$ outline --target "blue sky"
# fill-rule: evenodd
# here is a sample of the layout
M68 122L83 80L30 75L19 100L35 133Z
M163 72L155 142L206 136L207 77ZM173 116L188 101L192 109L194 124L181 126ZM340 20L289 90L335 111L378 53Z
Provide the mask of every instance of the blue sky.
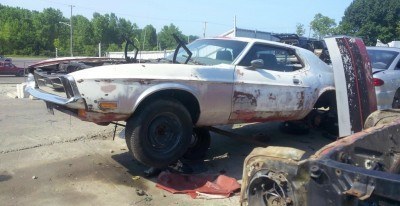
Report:
M297 22L305 25L307 30L306 35L308 35L308 26L315 14L320 13L331 18L335 19L336 23L340 22L344 14L345 9L349 6L352 0L246 0L199 0L195 1L185 0L97 0L1 0L0 4L28 9L31 10L41 11L45 8L51 7L61 10L66 18L70 18L70 7L67 5L74 5L73 11L73 15L79 14L91 19L93 13L96 12L103 14L108 13L115 13L118 17L122 17L129 20L142 28L146 25L151 24L159 31L162 26L172 23L176 25L186 35L192 35L203 36L204 22L207 22L206 33L206 37L215 36L225 32L233 28L234 16L236 16L237 27L278 33L287 32L295 32Z

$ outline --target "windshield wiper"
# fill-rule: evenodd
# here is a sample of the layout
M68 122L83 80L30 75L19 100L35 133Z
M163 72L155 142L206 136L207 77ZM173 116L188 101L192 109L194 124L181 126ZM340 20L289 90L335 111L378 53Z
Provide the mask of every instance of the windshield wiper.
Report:
M137 55L139 50L137 46L135 45L134 44L128 37L125 37L126 41L125 49L124 51L125 59L127 63L136 63L137 61ZM129 57L128 54L128 46L131 45L134 47L135 52L134 57Z
M185 62L186 65L190 59L192 55L192 53L186 46L184 42L180 39L179 38L176 34L173 34L174 39L176 40L178 44L174 52L173 61L173 63L177 63L177 61L176 60L179 49L181 47L187 52L188 56Z
M189 62L190 62L196 65L204 65L204 64L200 62L195 60L196 59L189 58L188 61ZM184 57L188 58L189 56L185 55L181 55Z

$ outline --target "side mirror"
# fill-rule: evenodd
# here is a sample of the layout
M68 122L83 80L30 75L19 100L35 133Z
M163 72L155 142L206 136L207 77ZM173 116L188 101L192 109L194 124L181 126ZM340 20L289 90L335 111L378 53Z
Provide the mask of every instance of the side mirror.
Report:
M251 63L251 68L255 69L264 67L264 61L261 59L254 59L256 60L252 60Z

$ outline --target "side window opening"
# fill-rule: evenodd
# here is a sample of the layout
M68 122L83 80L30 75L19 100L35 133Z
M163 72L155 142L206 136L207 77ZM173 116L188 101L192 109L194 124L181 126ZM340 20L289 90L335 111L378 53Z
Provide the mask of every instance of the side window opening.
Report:
M395 70L400 70L400 60L399 60L396 66Z
M303 66L301 62L295 53L295 51L289 49L258 44L255 44L250 50L238 65L245 66L251 66L251 61L258 59L263 60L264 64L262 68L263 69L278 71L285 72L291 72L303 68Z

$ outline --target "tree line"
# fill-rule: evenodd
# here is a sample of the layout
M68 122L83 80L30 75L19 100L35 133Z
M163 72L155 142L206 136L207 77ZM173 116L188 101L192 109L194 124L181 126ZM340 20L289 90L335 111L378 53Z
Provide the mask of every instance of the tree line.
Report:
M64 17L61 11L51 8L45 9L41 12L6 6L0 4L0 54L15 55L32 55L55 56L56 47L60 56L69 56L70 44L70 28L68 24L70 19ZM123 18L119 18L114 14L104 14L94 13L91 20L81 15L72 16L73 34L73 50L75 56L98 56L98 44L101 43L102 51L122 51L126 37L130 38L141 50L162 50L175 48L176 43L171 34L176 34L183 40L189 42L199 37L193 35L185 36L174 24L166 25L157 33L156 29L150 24L141 29L134 23ZM400 40L400 0L353 0L344 13L342 20L338 24L332 19L319 13L315 15L309 26L313 33L313 37L320 39L326 36L335 35L348 35L361 37L367 45L374 45L378 39L385 43L395 40ZM305 34L305 25L300 23L296 27L296 33L301 36Z
M70 56L70 19L64 17L61 11L53 8L46 8L41 12L24 9L17 7L11 7L0 4L0 54L15 55L29 55L54 56L57 48L58 56ZM103 15L95 12L91 20L81 15L76 15L72 16L73 34L73 52L74 56L98 56L99 51L98 46L101 42L101 51L122 51L125 42L125 38L130 38L140 50L158 50L171 49L175 48L176 43L171 34L175 34L185 41L193 41L199 37L193 35L185 36L174 24L166 25L157 33L155 28L150 24L141 29L134 23L126 19L117 17L114 13Z
M336 24L335 20L323 15L319 13L315 15L313 20L310 23L310 28L313 32L313 37L320 39L326 36L335 35L347 35L361 37L366 45L375 45L378 39L385 43L396 40L400 40L400 0L354 0L346 9L343 17L340 23ZM296 33L300 35L305 35L305 25L300 23L296 27Z

